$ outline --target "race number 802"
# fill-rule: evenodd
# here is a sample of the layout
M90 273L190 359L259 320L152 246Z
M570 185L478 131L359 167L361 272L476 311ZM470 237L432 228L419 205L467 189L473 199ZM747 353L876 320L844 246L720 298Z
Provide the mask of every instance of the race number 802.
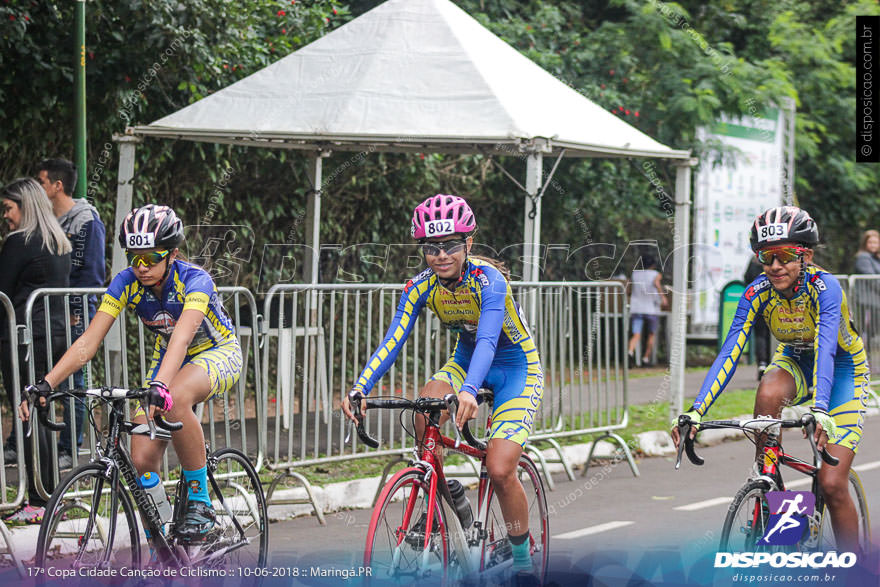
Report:
M426 222L425 229L427 237L438 236L442 236L455 233L453 220L449 219L443 219L441 220L434 220Z

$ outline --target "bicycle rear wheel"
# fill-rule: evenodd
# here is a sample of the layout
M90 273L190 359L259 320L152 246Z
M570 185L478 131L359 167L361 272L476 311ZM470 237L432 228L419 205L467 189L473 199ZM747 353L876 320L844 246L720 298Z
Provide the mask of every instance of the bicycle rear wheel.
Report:
M249 459L239 451L228 447L213 452L207 459L210 497L215 510L216 520L214 528L210 530L196 552L190 552L194 564L210 568L226 569L266 567L269 546L267 505L260 480Z
M38 567L44 568L48 565L55 568L107 567L117 569L123 567L136 568L140 567L140 554L138 525L133 504L128 493L118 478L115 484L105 477L106 464L90 463L72 470L55 489L46 507L46 513L39 529L35 562Z
M426 516L428 509L429 484L423 471L417 468L407 468L398 472L386 483L374 508L367 535L364 559L364 565L373 569L367 580L381 585L392 584L408 585L426 579L443 582L447 577L448 549L444 512L439 494L436 499L432 525L426 545Z
M769 505L766 499L766 492L771 490L768 483L762 480L750 480L740 488L729 507L724 523L719 548L719 552L753 552L761 550L777 550L773 547L762 547L757 543L764 535L767 529L770 513Z
M854 503L858 518L859 545L863 552L868 552L871 547L871 530L866 498L861 482L855 471L850 470L848 486L850 495ZM818 550L824 552L838 550L827 505L823 509L819 530Z
M546 495L542 479L534 463L527 455L523 454L520 458L518 469L518 476L525 490L528 508L528 525L530 549L534 572L542 585L546 579L547 567L549 555L549 527ZM512 551L508 535L512 530L515 536L525 533L525 529L512 528L505 522L500 505L490 484L487 500L487 516L480 562L482 572L488 572L487 578L494 576L500 582L506 581L503 573L493 576L492 571L512 566Z

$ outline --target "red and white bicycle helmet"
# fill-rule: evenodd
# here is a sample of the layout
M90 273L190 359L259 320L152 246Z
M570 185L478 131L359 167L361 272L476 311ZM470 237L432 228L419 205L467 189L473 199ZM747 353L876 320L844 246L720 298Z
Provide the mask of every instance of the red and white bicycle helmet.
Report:
M183 223L170 207L162 205L148 204L131 210L121 224L118 238L121 246L125 249L172 249L178 247L184 239Z
M476 229L475 217L470 207L463 198L454 195L438 194L428 198L416 207L413 214L411 231L412 237L418 240L455 234L469 234Z

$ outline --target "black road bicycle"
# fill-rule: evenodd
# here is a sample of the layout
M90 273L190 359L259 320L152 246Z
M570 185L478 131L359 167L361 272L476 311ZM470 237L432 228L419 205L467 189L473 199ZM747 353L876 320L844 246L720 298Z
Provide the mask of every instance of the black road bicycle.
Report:
M267 561L268 541L267 505L259 478L249 459L239 450L225 448L212 452L206 443L208 491L216 513L216 523L203 540L194 544L184 544L174 530L182 525L188 493L182 474L173 494L173 516L165 525L151 496L138 484L138 476L123 438L126 434L170 440L170 431L181 429L183 424L166 422L159 414L141 426L125 419L126 401L137 400L148 409L152 400L149 389L104 388L55 392L47 396L47 405L36 410L42 424L53 430L62 430L65 425L48 419L49 403L60 398L95 399L95 404L109 407L109 426L103 437L95 419L94 406L89 411L89 421L101 440L94 460L71 471L56 488L48 502L37 540L36 568L68 569L122 569L198 567L210 575L205 569L223 569L233 574L240 568L264 567ZM137 511L141 516L150 552L148 560L142 558Z

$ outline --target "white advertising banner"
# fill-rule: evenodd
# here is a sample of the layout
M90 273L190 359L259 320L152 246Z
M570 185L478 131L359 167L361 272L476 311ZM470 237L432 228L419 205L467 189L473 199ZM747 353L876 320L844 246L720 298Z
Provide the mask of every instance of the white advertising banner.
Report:
M695 211L694 292L690 330L694 333L713 334L717 332L720 290L729 281L743 278L751 253L748 236L751 222L762 210L782 204L784 175L783 166L783 111L774 107L761 114L735 119L724 119L711 127L698 128L697 137L702 141L717 142L736 151L734 162L726 155L723 164L715 165L710 161L702 161L695 185Z

